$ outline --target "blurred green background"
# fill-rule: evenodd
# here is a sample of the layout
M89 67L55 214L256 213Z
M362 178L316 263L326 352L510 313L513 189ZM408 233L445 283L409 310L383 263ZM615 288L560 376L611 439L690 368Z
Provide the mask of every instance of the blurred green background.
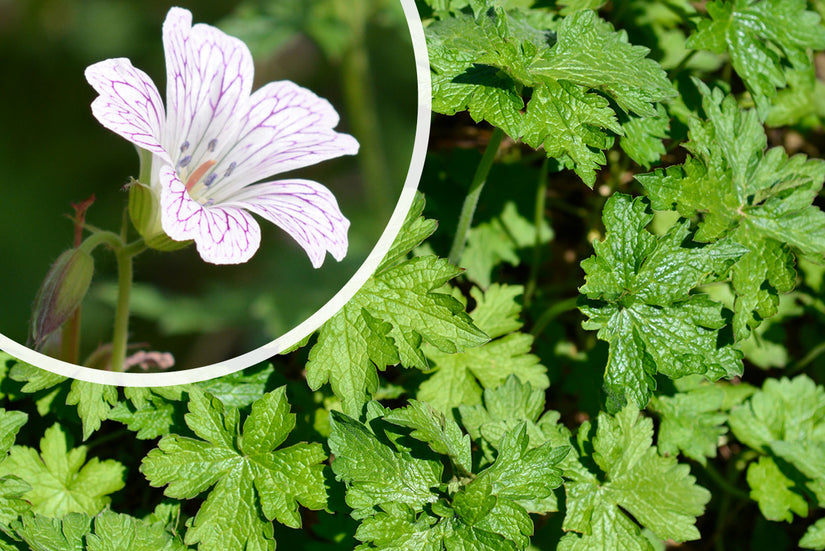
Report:
M274 80L289 79L330 100L343 119L337 129L354 135L362 146L358 156L332 160L293 174L321 182L333 191L351 224L349 253L341 264L328 256L322 268L314 271L302 249L273 225L264 222L261 248L249 263L239 266L215 266L203 263L193 247L171 253L145 252L136 258L130 343L144 343L143 349L173 352L179 370L204 365L245 353L279 336L308 317L337 292L363 262L384 229L402 189L410 161L415 131L417 96L413 51L400 0L259 0L175 3L157 0L0 0L0 95L0 232L0 333L25 343L34 297L53 260L72 243L71 204L95 194L98 199L87 214L87 223L117 232L128 195L121 189L139 169L134 146L100 126L90 113L90 102L96 96L82 75L87 66L108 57L126 57L152 77L165 97L165 72L160 27L170 6L179 5L193 11L193 21L213 24L247 41L256 63L255 88ZM116 276L113 255L101 247L95 252L96 274L83 308L82 358L111 339Z

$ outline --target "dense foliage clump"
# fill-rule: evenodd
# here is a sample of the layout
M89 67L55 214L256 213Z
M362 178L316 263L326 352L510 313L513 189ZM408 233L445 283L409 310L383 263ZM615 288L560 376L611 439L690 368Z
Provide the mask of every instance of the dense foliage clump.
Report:
M262 550L275 549L491 550L825 549L825 217L821 192L825 176L825 46L824 3L814 0L714 0L709 2L621 0L418 0L430 55L434 118L430 148L418 196L391 250L365 286L307 342L270 362L215 380L171 387L117 388L69 380L0 354L0 550ZM330 0L307 2L306 17L278 18L288 1L246 0L225 23L263 53L283 43L270 37L304 34L335 64L351 54L344 13ZM377 2L356 2L363 17L381 17ZM381 23L402 33L404 21L387 18Z

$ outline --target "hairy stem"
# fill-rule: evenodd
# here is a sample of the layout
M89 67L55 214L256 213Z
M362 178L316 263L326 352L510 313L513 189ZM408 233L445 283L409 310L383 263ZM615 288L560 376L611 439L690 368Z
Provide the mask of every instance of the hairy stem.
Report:
M675 80L675 77L683 71L684 71L687 65L698 52L698 50L691 50L685 54L676 67L675 67L670 71L670 75L671 80Z
M480 195L500 145L505 133L497 127L493 133L477 168L461 210L453 242L449 254L449 261L458 266L473 219Z
M524 298L524 304L525 308L529 306L536 288L541 259L541 225L544 220L548 179L548 168L549 158L545 158L543 162L540 170L535 200L534 219L535 236L530 274L526 287Z
M714 542L714 546L717 551L725 551L723 534L729 517L733 497L739 500L749 501L750 497L732 484L732 480L739 474L736 468L736 462L732 461L728 463L727 472L727 477L724 477L709 464L704 467L704 471L724 490L721 499L717 515L715 532L713 536Z
M549 323L561 314L576 308L578 297L576 296L559 301L550 306L538 319L531 330L531 333L535 339L542 333Z
M98 245L105 245L113 250L117 260L118 278L118 294L115 313L110 369L114 371L123 371L128 338L129 306L133 274L132 259L138 254L147 248L142 238L130 243L125 242L128 226L128 216L124 216L123 227L120 235L107 231L98 231L89 236L79 247L90 255ZM71 351L64 349L64 354L73 353L76 358L77 350Z
M718 487L732 497L739 500L750 501L750 496L746 493L735 486L709 463L702 468L708 476L716 483Z
M86 238L79 248L91 255L96 247L102 245L106 245L115 250L122 248L124 244L123 241L119 235L109 231L97 231Z
M112 342L112 352L110 364L110 370L118 372L123 372L128 339L129 306L133 274L133 255L128 254L124 248L116 251L118 275L118 292Z

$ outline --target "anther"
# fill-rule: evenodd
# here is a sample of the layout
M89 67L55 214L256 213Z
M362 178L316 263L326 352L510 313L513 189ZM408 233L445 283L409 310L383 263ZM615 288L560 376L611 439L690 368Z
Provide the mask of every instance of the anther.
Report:
M178 167L181 168L185 168L190 163L192 159L191 155L187 155L178 162Z
M223 177L227 178L231 175L232 171L236 168L237 164L237 163L233 161L229 166L225 172Z
M214 152L217 144L217 139L213 139L209 141L207 148L209 152Z
M217 178L217 174L213 172L212 173L208 175L204 181L204 185L207 187L211 186Z
M180 150L182 153L188 150L190 143L187 141L186 141L180 146Z

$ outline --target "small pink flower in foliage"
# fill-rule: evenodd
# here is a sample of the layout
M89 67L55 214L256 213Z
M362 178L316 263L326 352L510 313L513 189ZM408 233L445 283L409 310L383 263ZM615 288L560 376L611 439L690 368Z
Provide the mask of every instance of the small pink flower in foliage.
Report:
M87 67L86 78L99 94L92 104L92 112L102 125L152 154L151 189L158 199L162 230L175 241L194 240L201 258L215 264L245 263L260 246L260 227L251 214L256 214L285 230L305 249L314 268L321 266L327 251L339 261L346 255L349 221L343 216L332 193L320 183L303 179L261 181L271 176L358 151L358 143L352 136L333 131L340 118L331 104L290 81L270 82L252 94L253 64L249 48L241 41L205 24L191 25L191 12L180 8L171 8L162 28L167 70L167 101L165 109L159 93L151 79L125 58L109 59Z

